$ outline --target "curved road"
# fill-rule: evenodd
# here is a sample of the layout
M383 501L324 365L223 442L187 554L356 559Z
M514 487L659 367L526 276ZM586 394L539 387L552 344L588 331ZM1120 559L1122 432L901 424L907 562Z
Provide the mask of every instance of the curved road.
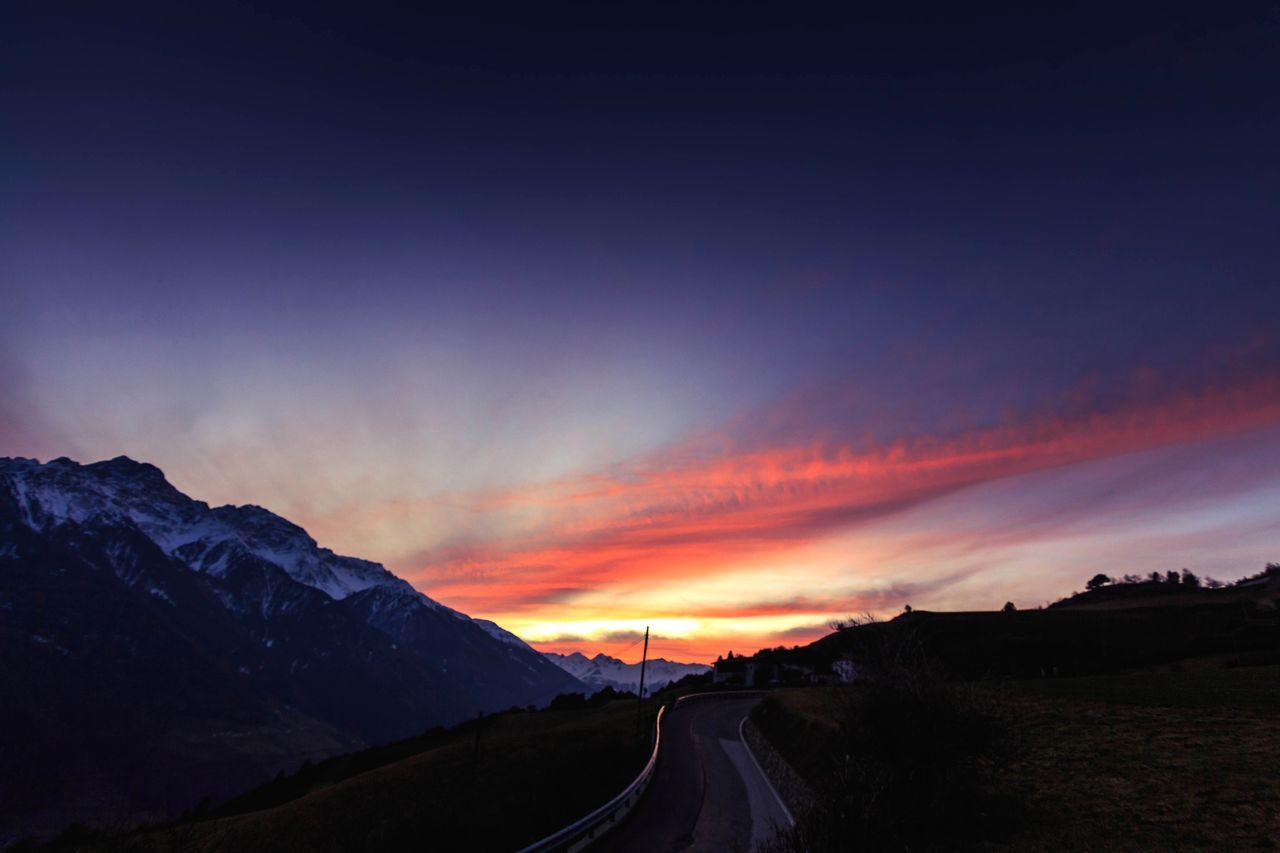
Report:
M665 716L656 775L641 801L615 830L602 839L597 849L627 853L664 853L668 851L739 851L749 853L771 836L776 828L790 825L785 811L740 738L740 725L761 696L696 699L685 703Z

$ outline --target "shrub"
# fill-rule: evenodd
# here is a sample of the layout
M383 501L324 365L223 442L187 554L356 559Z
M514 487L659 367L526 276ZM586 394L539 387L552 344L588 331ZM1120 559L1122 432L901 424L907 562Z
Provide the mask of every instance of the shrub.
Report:
M1018 812L1015 801L1002 791L997 770L1010 751L1010 740L1001 721L970 692L952 685L929 663L920 645L906 633L887 640L867 663L869 677L863 689L850 692L840 712L838 734L828 743L825 775L815 783L816 805L799 818L797 828L774 841L773 851L912 850L951 850L979 844L1005 834Z

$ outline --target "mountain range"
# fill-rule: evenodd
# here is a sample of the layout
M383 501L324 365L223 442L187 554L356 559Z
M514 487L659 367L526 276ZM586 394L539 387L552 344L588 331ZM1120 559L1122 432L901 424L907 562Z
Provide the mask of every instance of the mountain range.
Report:
M578 651L570 654L545 653L549 660L585 684L597 690L605 687L634 692L638 691L641 674L641 663L628 664L618 659L602 654L589 658ZM688 675L706 673L711 668L707 665L672 662L662 658L647 661L644 674L646 695Z
M169 815L206 796L216 800L300 762L414 734L496 709L545 703L559 693L583 690L578 680L500 626L459 613L427 597L377 563L338 555L320 546L300 527L256 505L211 507L178 491L157 467L122 457L94 464L0 457L0 696L0 843L23 834L51 831L71 820L124 821Z

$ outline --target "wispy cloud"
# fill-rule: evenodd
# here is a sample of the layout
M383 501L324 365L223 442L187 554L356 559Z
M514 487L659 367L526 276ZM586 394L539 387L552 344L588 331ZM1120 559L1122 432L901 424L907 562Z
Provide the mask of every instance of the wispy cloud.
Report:
M478 512L538 511L540 524L517 536L476 544L460 543L417 555L415 579L433 594L481 610L521 611L539 606L547 590L598 590L629 579L664 580L694 573L704 577L732 565L923 505L971 486L1051 468L1235 433L1280 422L1280 376L1264 375L1195 390L1096 401L1091 407L1074 400L1070 412L1054 411L944 436L921 433L871 447L827 441L738 449L726 438L718 447L705 436L604 472L475 497ZM865 602L825 600L822 610L864 606ZM794 611L819 603L797 600L767 606ZM750 613L745 604L732 612Z

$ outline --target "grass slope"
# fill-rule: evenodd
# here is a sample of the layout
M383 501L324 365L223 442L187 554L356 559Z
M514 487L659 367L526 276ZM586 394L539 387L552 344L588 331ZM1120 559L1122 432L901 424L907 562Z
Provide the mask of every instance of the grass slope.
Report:
M424 849L515 850L594 810L626 786L643 764L649 747L648 729L638 738L635 701L620 700L600 707L558 711L507 713L483 719L477 751L475 723L409 740L401 745L333 761L240 798L240 804L279 800L283 791L299 796L260 810L185 823L114 838L66 839L59 849L110 851L279 851L420 850Z
M1011 850L1240 850L1280 848L1280 666L1011 683L1001 689L1001 699L1025 748L1007 770L1028 807L1029 826L1006 846Z
M1007 682L960 686L1002 722L1015 749L999 761L999 784L1014 799L1004 826L990 838L967 846L988 851L1048 851L1245 850L1280 849L1280 666L1262 666ZM830 745L837 742L844 715L858 713L857 690L848 688L816 688L778 692L756 712L763 733L815 788L830 784Z

